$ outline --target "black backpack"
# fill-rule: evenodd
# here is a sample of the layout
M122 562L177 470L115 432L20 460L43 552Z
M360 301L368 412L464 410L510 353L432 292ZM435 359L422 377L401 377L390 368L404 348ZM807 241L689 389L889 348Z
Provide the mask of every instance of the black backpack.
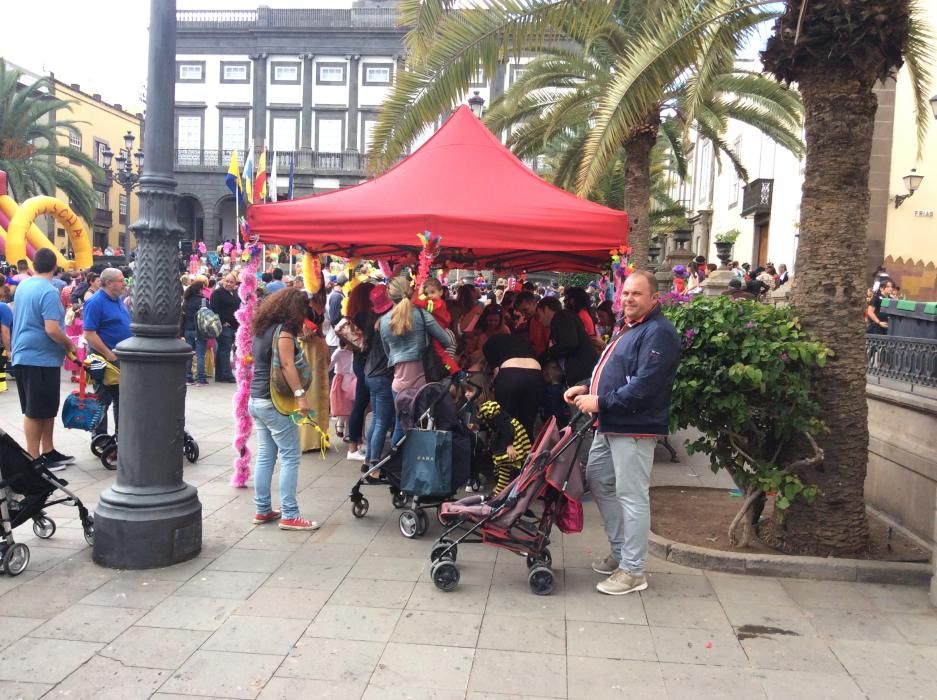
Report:
M80 304L83 300L84 295L89 290L90 284L86 281L84 281L76 286L71 293L70 300L72 304Z

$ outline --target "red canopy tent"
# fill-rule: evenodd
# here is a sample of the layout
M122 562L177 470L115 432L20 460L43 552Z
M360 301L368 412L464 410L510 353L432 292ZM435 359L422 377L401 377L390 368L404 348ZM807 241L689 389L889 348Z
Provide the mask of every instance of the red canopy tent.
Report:
M533 173L490 133L466 106L461 106L425 144L385 174L359 185L302 199L249 206L246 217L251 231L267 244L302 245L317 253L376 259L420 252L417 234L426 230L441 236L442 258L465 267L538 270L596 270L608 264L609 250L627 243L628 215L579 198L548 183Z

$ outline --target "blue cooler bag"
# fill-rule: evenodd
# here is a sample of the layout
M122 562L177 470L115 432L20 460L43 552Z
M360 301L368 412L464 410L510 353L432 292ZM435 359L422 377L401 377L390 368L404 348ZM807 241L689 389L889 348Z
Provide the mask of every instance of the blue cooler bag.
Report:
M422 497L434 495L443 496L451 494L452 434L446 431L438 431L414 429L407 432L403 447L401 490L405 493L417 497Z
M81 370L78 390L71 393L65 400L62 407L62 421L65 428L82 430L90 432L94 430L101 421L104 414L105 408L96 395L86 393L86 383L85 372Z

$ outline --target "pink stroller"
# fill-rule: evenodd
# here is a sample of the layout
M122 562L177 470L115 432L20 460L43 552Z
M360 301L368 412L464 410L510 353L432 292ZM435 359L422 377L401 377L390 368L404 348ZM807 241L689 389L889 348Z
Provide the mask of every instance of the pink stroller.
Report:
M550 418L539 434L532 449L519 474L507 487L486 503L482 495L472 495L455 502L441 504L439 519L448 528L433 546L431 553L433 583L442 591L451 591L457 586L460 576L456 561L459 544L480 543L503 548L527 558L528 580L532 593L546 595L552 592L554 581L551 555L548 548L552 528L555 523L562 532L581 532L583 521L581 499L584 492L584 466L586 436L591 433L593 422L591 417L579 414L562 430L557 429L555 418ZM459 538L452 534L462 530Z

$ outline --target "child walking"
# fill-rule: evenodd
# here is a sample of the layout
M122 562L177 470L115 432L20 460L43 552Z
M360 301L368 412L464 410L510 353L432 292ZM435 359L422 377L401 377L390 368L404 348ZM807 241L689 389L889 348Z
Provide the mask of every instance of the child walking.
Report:
M485 401L478 410L479 424L490 432L489 444L496 475L496 485L492 495L500 493L516 476L531 450L531 443L526 431L517 419L510 417L496 401Z
M336 435L340 438L344 437L348 418L352 411L357 380L353 370L353 352L346 348L339 348L332 356L329 367L334 373L329 395L330 412L336 419L335 427Z

